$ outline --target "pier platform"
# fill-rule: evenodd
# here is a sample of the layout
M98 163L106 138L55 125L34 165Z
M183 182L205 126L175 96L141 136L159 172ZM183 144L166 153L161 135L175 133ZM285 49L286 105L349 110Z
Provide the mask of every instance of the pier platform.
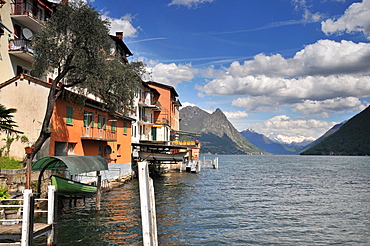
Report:
M1 232L0 236L0 240L20 240L22 235L22 225L20 222L19 224L11 225L0 225L0 232ZM33 228L33 234L34 238L44 235L46 235L51 229L52 225L44 223L34 223ZM1 246L3 244L1 243L0 243Z

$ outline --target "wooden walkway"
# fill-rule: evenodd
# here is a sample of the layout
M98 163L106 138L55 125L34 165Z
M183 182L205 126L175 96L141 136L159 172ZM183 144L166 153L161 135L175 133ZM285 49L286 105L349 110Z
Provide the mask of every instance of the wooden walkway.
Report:
M32 246L33 239L46 234L47 239L46 245L51 246L56 244L55 222L56 216L56 201L55 196L56 194L54 186L48 186L48 199L35 199L30 189L25 189L23 192L23 199L0 199L0 201L21 200L21 204L17 205L1 204L0 207L5 209L10 207L20 207L22 214L21 219L14 219L10 218L0 219L2 223L0 226L0 245L15 246ZM34 212L47 212L47 223L34 223ZM35 210L35 201L47 201L47 210L45 211Z
M0 236L0 240L20 240L21 238L22 223L18 223L20 224L10 225L0 225L0 232L1 232ZM43 235L48 233L51 229L52 225L44 223L34 223L33 234L35 238Z

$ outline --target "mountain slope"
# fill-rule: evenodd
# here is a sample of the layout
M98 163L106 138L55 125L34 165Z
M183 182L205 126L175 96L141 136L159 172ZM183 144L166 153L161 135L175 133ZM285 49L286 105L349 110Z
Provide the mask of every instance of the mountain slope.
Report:
M251 143L241 135L227 119L227 118L220 109L216 109L216 111L211 114L197 107L188 106L180 110L180 129L184 131L188 131L197 133L202 135L199 139L202 145L201 151L204 153L233 154L244 154L261 153L262 151Z
M370 106L364 110L350 119L343 125L334 133L315 146L302 153L304 155L366 155L370 155Z
M320 137L311 143L306 146L300 151L298 152L300 153L304 152L309 149L312 148L320 143L328 137L333 134L340 129L340 127L346 123L348 121L345 121L341 123L335 125L324 134Z

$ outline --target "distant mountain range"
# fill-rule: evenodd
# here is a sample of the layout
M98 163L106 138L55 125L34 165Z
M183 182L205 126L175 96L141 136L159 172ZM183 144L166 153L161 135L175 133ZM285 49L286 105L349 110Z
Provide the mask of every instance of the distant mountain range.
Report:
M239 133L257 147L269 153L274 154L295 154L304 148L304 146L311 142L309 142L305 144L299 143L292 143L290 144L278 142L273 140L262 134L256 132L251 129L247 129Z
M180 110L180 129L201 134L200 140L202 145L201 152L215 154L300 154L309 155L370 155L370 106L360 113L349 120L336 125L315 141L304 143L294 143L288 144L279 142L271 139L250 129L245 130L239 133L229 121L220 109L216 109L216 111L211 114L197 107L192 107L188 106Z
M251 143L238 132L220 109L216 109L216 111L211 114L197 107L186 106L180 110L180 130L197 133L202 136L198 139L201 143L201 153L220 154L259 154L266 153Z
M370 155L370 106L358 114L353 117L342 125L337 131L326 138L315 146L303 152L302 154L307 155Z

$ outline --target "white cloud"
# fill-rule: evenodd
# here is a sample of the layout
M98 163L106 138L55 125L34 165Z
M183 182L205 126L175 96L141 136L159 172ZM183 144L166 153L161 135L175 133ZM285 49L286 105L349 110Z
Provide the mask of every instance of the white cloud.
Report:
M185 6L189 8L196 7L200 4L206 3L208 2L210 3L216 0L172 0L171 3L168 4L169 6L174 5L181 5Z
M362 32L370 40L370 0L364 0L358 3L353 3L345 12L340 18L336 19L329 19L322 22L322 30L326 35L346 33L351 33Z
M305 115L311 115L315 114L320 115L324 118L328 118L329 117L328 113L339 111L360 111L364 110L366 106L362 104L362 103L358 98L352 97L345 98L339 98L329 99L321 101L309 100L305 100L301 103L296 104L292 110L296 112L301 112Z
M119 18L120 19L110 17L109 18L108 13L106 13L102 15L102 19L106 19L111 23L110 30L110 34L115 36L116 32L123 32L124 39L126 37L136 37L140 28L140 27L135 28L132 24L132 21L134 17L130 14L126 14L126 15Z
M316 43L309 45L295 54L294 58L286 59L279 54L269 56L262 54L256 55L253 60L245 61L242 65L238 62L233 62L222 75L215 78L202 87L196 86L199 90L206 94L220 96L240 95L240 98L234 100L232 105L247 108L247 112L254 111L276 111L280 107L292 106L297 111L307 114L306 108L313 104L323 106L322 110L309 110L325 118L329 113L351 109L357 111L361 106L361 102L357 99L355 104L348 102L353 102L353 98L370 97L370 52L370 43L356 43L349 41L336 42L328 40L320 40ZM328 105L339 105L341 103L347 107L331 107Z
M227 118L232 119L237 119L246 118L248 117L248 113L245 111L232 111L228 112L223 112L226 116Z
M259 123L253 124L248 127L259 133L263 134L271 138L275 138L284 139L285 142L295 141L296 142L302 141L304 139L316 139L322 135L322 133L328 130L338 122L332 122L322 121L314 119L301 119L295 120L285 115L280 115L269 119L263 123Z
M167 84L176 87L177 84L183 81L191 81L194 77L194 75L199 72L195 69L191 68L191 65L178 65L174 63L168 64L159 63L154 66L151 69L150 67L152 79L157 82Z
M181 105L182 105L180 109L185 107L190 106L192 107L197 106L196 104L188 102L182 102Z
M293 5L294 5L296 10L302 10L303 12L302 17L303 21L308 23L312 22L316 22L322 19L322 14L318 12L314 13L311 12L310 7L307 3L307 0L292 0Z

